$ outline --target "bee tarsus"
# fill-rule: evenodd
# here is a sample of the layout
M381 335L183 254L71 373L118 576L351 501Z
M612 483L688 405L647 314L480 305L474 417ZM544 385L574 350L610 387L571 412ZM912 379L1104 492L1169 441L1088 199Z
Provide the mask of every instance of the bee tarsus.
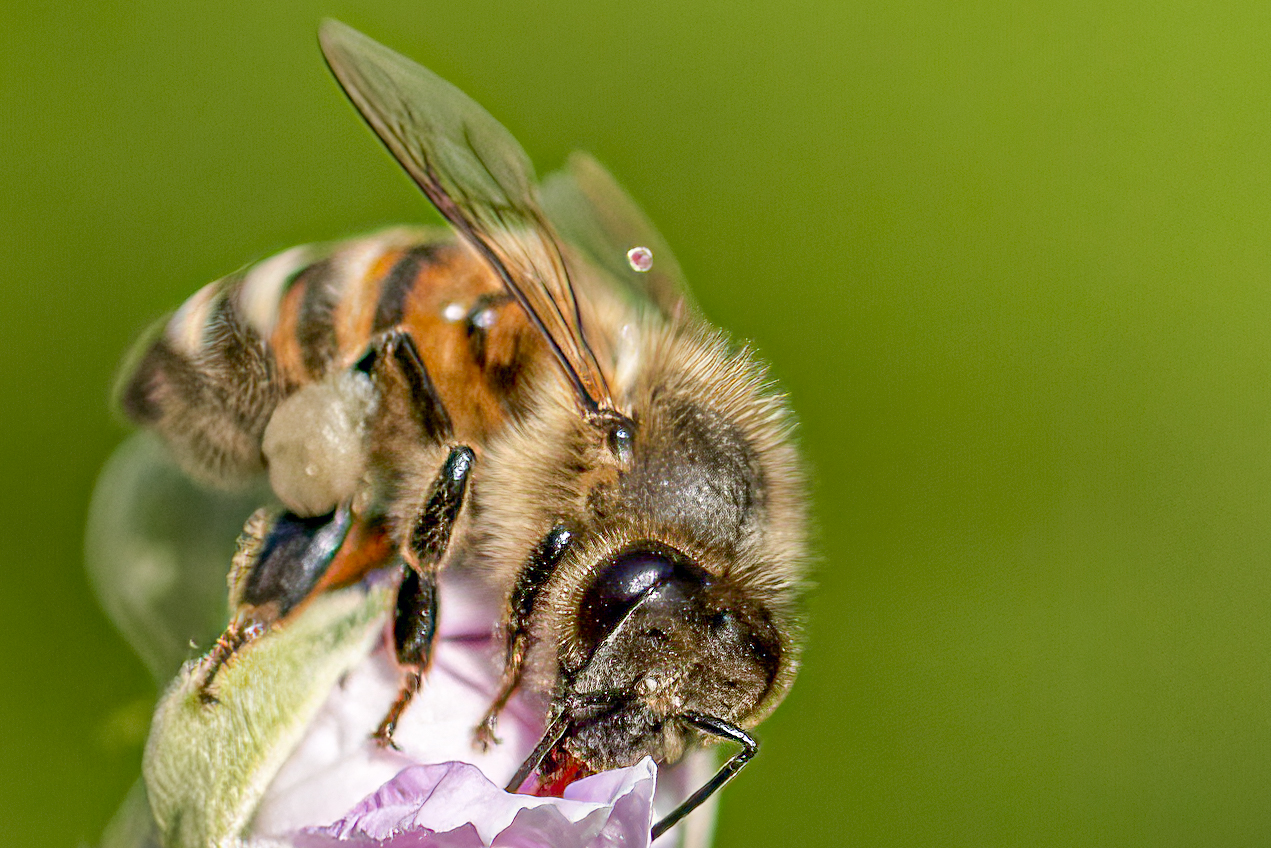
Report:
M399 721L411 701L421 687L423 670L411 670L406 671L404 683L396 699L372 736L375 743L380 746L401 750L393 738Z
M310 596L324 576L349 533L353 516L345 505L324 516L303 518L289 512L278 513L267 508L258 510L248 519L240 536L229 578L232 620L204 661L204 671L198 686L200 699L207 703L216 703L212 687L217 674L242 648L260 636Z
M204 667L196 688L200 702L210 707L220 703L212 688L217 674L242 647L264 632L268 628L257 623L252 623L244 627L241 622L235 621L221 634L204 660Z

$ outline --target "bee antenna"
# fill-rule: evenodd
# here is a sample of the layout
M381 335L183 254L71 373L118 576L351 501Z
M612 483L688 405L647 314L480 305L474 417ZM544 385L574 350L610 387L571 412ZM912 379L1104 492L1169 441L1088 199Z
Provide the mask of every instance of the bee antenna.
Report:
M510 793L517 792L528 777L540 764L544 758L564 737L569 727L570 723L567 715L563 713L546 729L544 735L535 748L521 765L504 790Z
M722 719L694 713L687 713L681 716L682 720L703 732L721 739L738 743L743 748L723 765L712 778L667 815L655 824L651 831L651 839L655 840L708 799L711 795L725 784L757 753L758 743L742 729Z

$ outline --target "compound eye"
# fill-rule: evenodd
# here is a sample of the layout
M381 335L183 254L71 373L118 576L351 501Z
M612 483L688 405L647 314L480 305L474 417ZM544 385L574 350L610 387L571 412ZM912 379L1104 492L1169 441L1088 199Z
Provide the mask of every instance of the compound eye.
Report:
M613 557L602 569L584 596L580 612L580 634L585 641L593 645L620 623L630 610L652 590L671 581L676 576L677 566L684 559L679 553L652 542L635 544Z

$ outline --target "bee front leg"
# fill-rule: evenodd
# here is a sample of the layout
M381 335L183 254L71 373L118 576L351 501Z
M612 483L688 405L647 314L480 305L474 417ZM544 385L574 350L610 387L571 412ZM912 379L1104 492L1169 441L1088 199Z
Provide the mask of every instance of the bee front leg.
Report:
M397 661L406 671L405 680L396 700L373 735L379 745L395 747L393 736L401 716L419 689L423 674L429 665L437 618L437 575L463 502L475 455L467 446L454 446L450 451L402 546L401 556L406 566L398 597L393 630Z
M572 534L563 524L559 524L539 543L520 571L509 602L506 642L505 664L496 695L486 714L473 732L473 745L482 751L499 741L495 735L499 715L519 686L527 654L531 645L531 626L535 603L543 587L550 579L572 540Z

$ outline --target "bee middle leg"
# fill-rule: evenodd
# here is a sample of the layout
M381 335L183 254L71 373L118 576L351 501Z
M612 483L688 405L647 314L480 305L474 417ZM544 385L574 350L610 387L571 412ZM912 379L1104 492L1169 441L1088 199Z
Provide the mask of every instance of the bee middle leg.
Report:
M416 467L433 460L437 446L452 444L419 509L407 519L398 554L405 567L397 601L393 631L396 659L406 675L398 696L372 737L381 747L395 746L392 739L400 718L421 686L422 677L430 662L437 617L437 577L462 506L475 455L469 447L455 444L452 421L411 334L398 326L381 334L356 367L372 376L380 393L380 407L372 423L372 442L380 454L379 465Z
M380 746L395 747L393 736L400 718L420 688L422 677L430 662L437 621L437 576L464 499L475 456L470 448L460 445L452 447L404 541L400 553L406 567L398 595L393 631L397 661L405 671L405 679L397 698L372 736Z
M397 662L405 671L405 679L399 694L373 735L374 739L382 746L397 747L392 739L401 716L420 689L422 678L430 663L432 642L434 637L437 617L436 574L432 573L426 578L413 568L406 566L398 595L393 630Z

